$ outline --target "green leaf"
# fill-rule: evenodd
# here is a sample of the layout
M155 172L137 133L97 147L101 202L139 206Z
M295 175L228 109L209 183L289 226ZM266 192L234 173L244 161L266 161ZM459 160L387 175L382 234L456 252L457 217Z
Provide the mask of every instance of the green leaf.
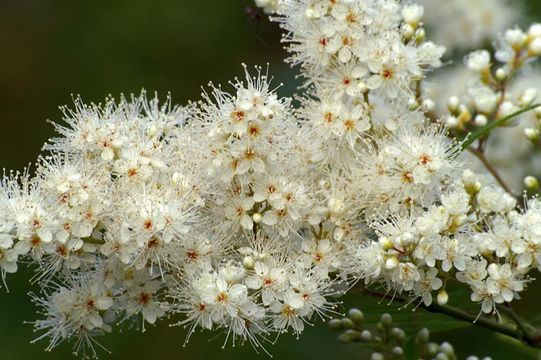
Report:
M495 121L491 122L475 131L468 134L464 140L461 145L462 150L466 150L470 145L483 136L489 133L493 129L516 117L536 108L541 106L541 104L535 104L526 107L509 115Z

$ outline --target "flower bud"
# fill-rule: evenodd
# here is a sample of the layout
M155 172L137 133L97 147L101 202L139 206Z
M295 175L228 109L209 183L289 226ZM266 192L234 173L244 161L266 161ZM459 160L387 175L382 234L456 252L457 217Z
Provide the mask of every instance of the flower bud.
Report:
M383 355L383 354L376 352L372 354L370 359L373 360L383 360L385 359Z
M524 129L524 134L528 140L534 142L538 140L539 140L540 131L537 129L531 128L528 128Z
M413 37L415 33L415 28L413 27L409 24L404 24L402 28L402 34L403 38L407 41L410 41Z
M449 360L448 354L447 356L445 353L438 353L435 358L435 360Z
M347 318L343 318L342 320L341 318L342 327L346 329L350 329L355 327L355 325L351 319Z
M432 111L434 110L436 105L434 101L431 99L425 99L422 104L423 108L427 111Z
M530 43L528 47L528 51L531 56L537 56L541 55L541 37L537 37Z
M388 327L392 325L393 319L392 321L392 316L388 313L383 313L380 320L381 324L385 327Z
M355 323L359 325L363 323L364 319L364 315L362 311L358 309L354 308L353 308L349 310L348 315L351 320Z
M501 68L500 68L496 70L495 75L496 80L500 82L505 82L503 81L507 80L508 75L505 69Z
M537 179L533 176L526 176L524 179L524 184L527 189L532 191L540 189L539 188L539 183Z
M405 340L405 334L403 330L399 328L395 327L391 329L390 333L391 337L399 341L401 341Z
M257 224L260 223L263 217L262 216L260 213L254 213L252 216L252 218L253 222Z
M424 328L420 330L417 336L417 338L418 342L422 343L426 343L428 342L430 337L430 333L428 329L426 328Z
M519 105L524 107L528 106L534 102L538 95L538 90L534 88L529 88L525 90L524 90L519 99Z
M372 333L368 330L363 330L361 333L361 340L366 341L371 341L372 339Z
M485 126L487 124L488 120L486 116L482 114L477 114L474 120L475 125L481 127Z
M528 36L533 38L537 37L541 37L541 23L535 23L531 25L528 31Z
M437 303L440 305L446 305L449 299L448 293L443 289L442 289L438 292L437 297Z
M453 356L455 353L453 346L448 342L443 342L440 346L440 351L444 353L449 356Z
M361 333L355 330L350 329L340 335L339 334L338 340L343 343L349 343L361 340Z
M255 265L255 263L254 259L250 256L245 256L243 259L243 266L247 269L252 270L250 269L254 269Z
M450 129L454 129L458 127L459 123L458 119L454 116L448 116L445 121L446 126L450 128Z
M403 349L401 348L403 347L397 346L392 349L392 353L394 356L401 357L404 353Z
M343 329L342 325L342 321L339 319L331 319L328 324L329 328L333 330L338 331Z
M460 101L458 97L454 96L451 96L448 101L448 108L451 113L453 113L457 112L460 105Z

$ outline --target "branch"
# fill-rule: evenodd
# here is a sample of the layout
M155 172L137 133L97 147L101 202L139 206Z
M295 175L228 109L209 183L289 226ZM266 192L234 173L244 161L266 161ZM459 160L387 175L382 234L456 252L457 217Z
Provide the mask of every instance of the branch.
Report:
M474 325L500 333L521 341L531 347L537 348L541 348L541 335L538 331L525 333L524 330L527 325L521 322L519 328L512 325L496 321L485 317L481 317L460 309L447 305L439 305L434 303L429 306L421 304L420 307L430 312L443 314L462 321L468 322ZM362 293L374 297L397 301L401 303L407 303L408 299L380 292L376 290L365 288L355 288Z
M508 121L529 111L541 106L541 104L533 104L502 118L492 122L482 127L474 132L469 133L464 140L461 145L462 150L465 150L472 144L477 140L486 135L493 129L498 126L503 124Z

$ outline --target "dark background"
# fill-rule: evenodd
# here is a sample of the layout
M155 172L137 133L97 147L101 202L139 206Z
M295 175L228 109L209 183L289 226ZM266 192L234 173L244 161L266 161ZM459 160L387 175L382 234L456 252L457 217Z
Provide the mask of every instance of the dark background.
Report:
M0 0L0 167L8 169L22 169L37 158L43 143L53 135L53 128L45 120L60 121L59 105L71 104L72 94L80 94L86 102L100 102L108 95L139 93L143 87L151 94L156 91L164 98L170 91L174 103L186 103L189 99L198 100L202 85L210 81L223 84L242 72L241 61L251 65L269 63L277 82L289 82L281 90L281 95L291 95L296 85L291 80L293 72L282 61L285 54L279 41L281 33L263 17L260 21L245 13L246 0L118 0L72 1L50 0ZM249 347L222 350L223 337L212 334L195 334L187 348L182 346L186 334L181 328L169 328L166 324L148 328L146 334L133 330L116 331L101 341L113 354L102 354L102 358L125 359L250 359L267 356L255 352ZM66 343L51 353L44 353L45 342L30 345L30 340L38 336L23 322L33 320L38 316L28 297L30 271L22 271L8 277L9 292L0 288L0 359L72 359L70 346ZM280 338L276 345L266 346L276 359L340 359L367 358L359 346L338 344L333 333L317 321L299 340L287 335ZM490 355L495 359L537 359L540 355L533 351L524 351L510 340L473 327L436 334L434 339L452 341L461 357L471 354ZM529 317L538 316L540 309L536 299L541 295L540 286L532 286L524 296L530 301L517 302L517 311ZM345 298L346 305L369 309L370 300L357 297ZM541 19L541 1L530 0L529 19Z

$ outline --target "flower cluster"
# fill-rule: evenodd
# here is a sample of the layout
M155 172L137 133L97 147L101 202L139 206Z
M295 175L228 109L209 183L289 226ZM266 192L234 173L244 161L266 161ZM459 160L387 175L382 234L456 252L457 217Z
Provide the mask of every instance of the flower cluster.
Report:
M34 172L6 174L0 184L0 269L3 280L24 261L34 262L43 294L32 295L45 319L35 321L35 328L51 339L49 349L73 337L76 351L93 350L94 337L126 322L153 324L161 318L181 317L176 324L188 327L188 339L197 330L219 330L226 334L225 342L248 342L258 349L269 334L291 332L298 336L315 317L325 319L337 313L338 297L352 288L381 288L418 306L447 305L450 286L462 286L486 319L499 312L499 307L520 297L535 270L541 270L541 202L534 196L522 206L485 156L490 130L533 108L537 92L529 87L517 94L509 92L510 82L541 53L541 25L533 24L526 33L516 28L505 31L494 55L484 49L470 53L464 63L475 77L463 95L444 99L447 114L438 115L435 92L423 85L430 72L442 66L443 47L429 41L423 25L424 7L414 4L401 4L393 0L259 0L255 1L286 31L284 42L305 81L297 109L290 98L280 97L267 72L257 66L253 74L244 66L245 77L233 80L231 92L211 84L200 101L181 108L145 96L107 100L103 105L86 105L76 98L74 110L65 108L63 123L54 125L60 136L48 142ZM423 351L436 358L454 354L448 344L439 346L423 341ZM403 331L388 329L395 338L390 352L402 357ZM539 144L540 121L525 132L531 142ZM462 154L467 148L487 169L473 172L473 158ZM363 332L350 335L366 341L371 334ZM532 176L527 182L530 191L539 186Z

